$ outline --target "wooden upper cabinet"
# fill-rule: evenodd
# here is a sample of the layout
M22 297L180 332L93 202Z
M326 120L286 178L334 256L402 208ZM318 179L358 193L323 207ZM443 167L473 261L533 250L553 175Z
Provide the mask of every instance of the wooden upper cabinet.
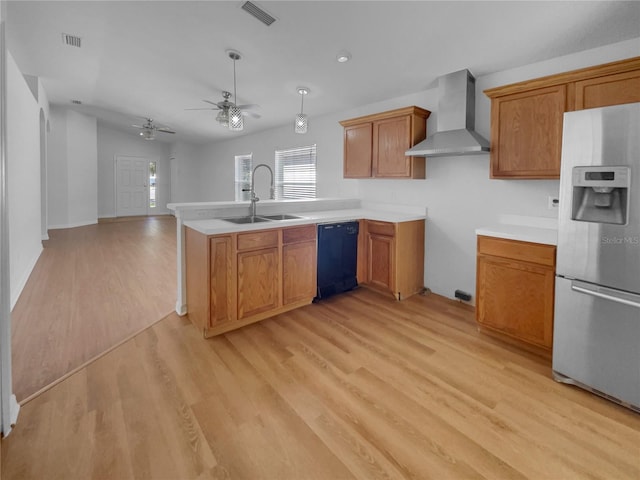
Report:
M410 116L406 115L376 122L373 126L373 174L377 177L410 177L412 158L405 155L405 151L412 146L410 140L408 133L411 127L411 121Z
M567 101L566 85L558 85L551 87L543 88L500 97L492 101L491 162L491 178L558 178L560 173L560 163L562 140L562 123Z
M344 128L344 178L425 178L425 157L405 157L405 151L424 139L426 135L426 121L431 112L417 107L413 106L352 119L339 122Z
M640 70L633 71L580 81L575 83L575 110L594 108L605 106L622 104L640 102Z
M373 123L365 123L363 124L346 127L344 131L344 178L368 178L372 176L372 153Z
M629 59L544 77L486 90L485 94L491 98L491 135L490 178L539 179L559 178L560 170L563 114L569 111L629 103L640 102L640 56Z

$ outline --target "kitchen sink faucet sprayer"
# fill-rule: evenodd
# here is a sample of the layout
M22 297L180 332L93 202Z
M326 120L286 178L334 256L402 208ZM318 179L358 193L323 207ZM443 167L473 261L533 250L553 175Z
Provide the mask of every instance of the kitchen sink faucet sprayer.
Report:
M274 176L273 171L269 165L265 164L259 164L254 167L251 178L250 196L251 196L250 214L251 218L256 216L256 204L260 199L256 196L255 191L255 182L254 182L256 170L260 167L265 167L269 170L270 174L270 199L275 199L274 184Z

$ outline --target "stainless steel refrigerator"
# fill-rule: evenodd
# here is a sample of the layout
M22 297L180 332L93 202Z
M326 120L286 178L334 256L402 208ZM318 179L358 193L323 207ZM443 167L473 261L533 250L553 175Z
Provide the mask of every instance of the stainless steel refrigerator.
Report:
M563 135L555 299L553 362L554 378L558 381L575 384L640 412L640 103L565 113Z

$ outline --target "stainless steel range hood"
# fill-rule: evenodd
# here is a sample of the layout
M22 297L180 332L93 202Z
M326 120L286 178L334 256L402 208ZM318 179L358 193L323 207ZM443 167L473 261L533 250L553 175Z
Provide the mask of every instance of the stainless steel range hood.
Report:
M475 78L466 69L439 77L438 86L437 132L405 152L406 156L455 156L485 153L489 151L489 142L484 138L474 131L475 123Z

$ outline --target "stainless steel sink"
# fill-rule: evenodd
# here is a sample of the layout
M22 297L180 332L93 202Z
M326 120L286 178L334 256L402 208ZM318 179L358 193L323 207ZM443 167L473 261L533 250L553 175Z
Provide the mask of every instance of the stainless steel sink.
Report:
M276 215L263 215L260 217L265 218L271 220L277 220L275 221L282 220L299 219L304 217L288 214L278 214Z
M222 218L222 220L232 223L239 224L249 224L253 223L266 222L271 221L267 218L256 216L243 216L245 217L240 217Z

